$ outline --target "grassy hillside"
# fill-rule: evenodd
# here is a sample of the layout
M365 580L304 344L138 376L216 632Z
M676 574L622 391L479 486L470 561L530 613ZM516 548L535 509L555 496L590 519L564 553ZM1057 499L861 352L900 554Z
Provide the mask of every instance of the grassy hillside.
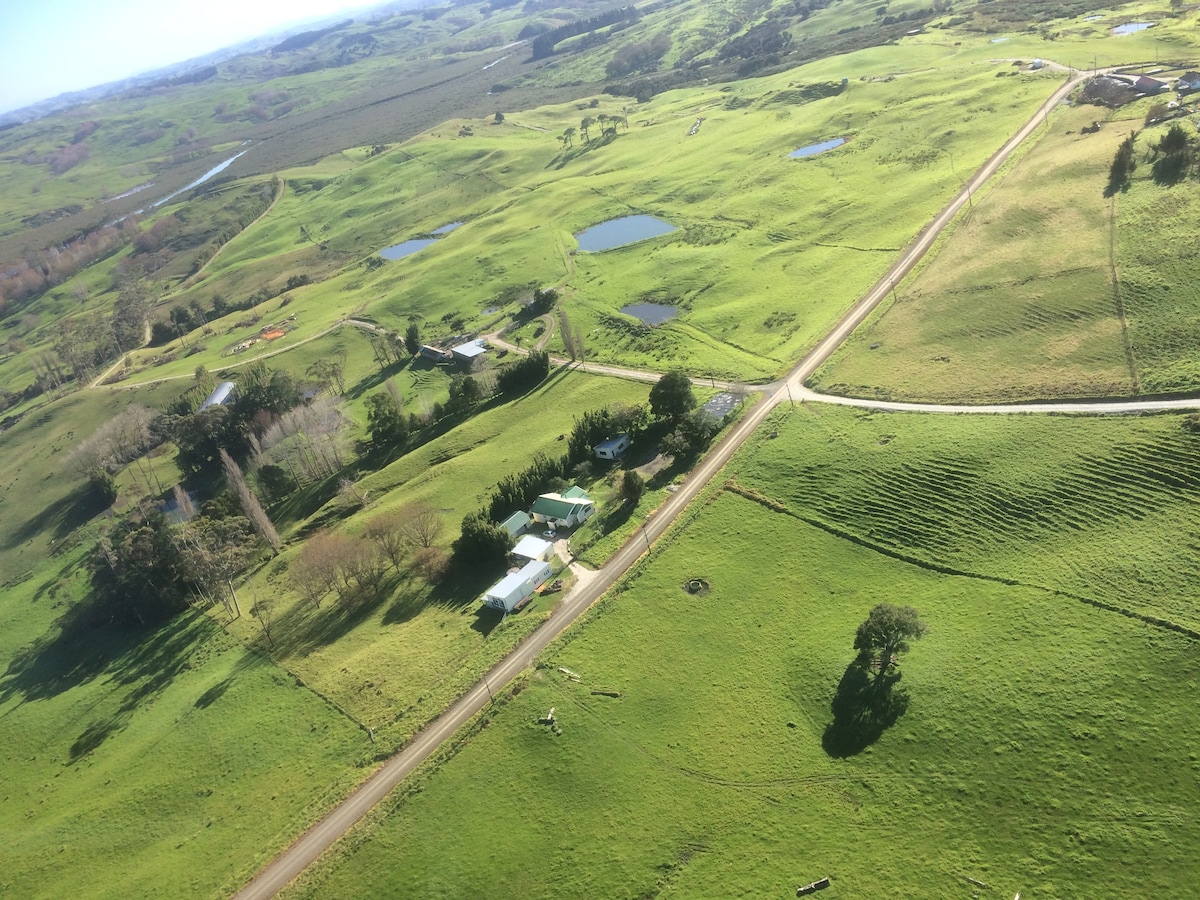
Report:
M274 665L229 636L204 615L188 615L146 637L119 627L97 628L84 635L63 635L46 623L77 598L82 587L78 551L47 565L29 582L6 590L2 612L5 670L0 679L0 711L6 735L0 755L6 774L0 827L7 836L0 886L12 896L47 897L70 893L101 897L218 894L237 884L360 778L369 743L357 725Z
M175 289L164 284L156 319L181 306L211 307L218 294L233 306L260 292L273 298L250 310L209 317L208 332L130 354L129 382L185 375L201 363L212 370L240 361L229 350L285 316L290 330L271 350L288 347L322 332L348 313L366 314L393 331L419 321L425 340L499 328L518 308L519 290L531 283L559 285L572 323L584 335L589 358L660 369L683 363L696 373L761 381L777 374L814 342L954 193L958 169L979 165L1054 87L1055 76L994 77L1011 67L938 45L871 50L767 79L663 94L631 111L614 100L546 107L496 122L454 121L387 153L343 153L312 168L282 173L283 194L265 216L233 238L194 280ZM653 213L678 226L670 235L603 253L578 252L574 235L589 226L630 213ZM376 251L456 222L466 223L414 256L378 264ZM678 306L678 317L663 326L648 327L619 310L634 301ZM626 116L605 135L577 136L566 147L557 137L587 116ZM809 159L789 159L790 150L832 136L847 137L845 146ZM935 140L913 123L918 119L946 126ZM50 295L67 305L75 287L68 283ZM27 339L29 353L45 348L36 330ZM285 283L302 275L313 283L288 290ZM887 74L898 69L916 69L901 79ZM704 119L697 135L687 136L698 117Z
M897 293L813 380L816 385L833 391L938 399L1020 399L1032 397L1129 395L1135 384L1126 353L1111 256L1113 203L1102 195L1108 164L1128 129L1097 107L1086 106L1055 114L1035 146L1012 166L999 184L983 191L921 271L898 286ZM1105 122L1100 134L1081 134L1097 117Z
M0 132L0 273L49 284L4 305L0 387L14 393L0 441L9 468L0 484L0 701L7 786L0 827L11 838L0 894L227 895L546 617L555 595L504 621L477 612L477 596L498 571L435 586L401 567L365 602L303 604L289 576L319 531L356 538L375 515L423 502L444 517L443 548L496 484L539 452L558 455L577 411L646 400L648 385L557 370L532 393L422 427L422 445L403 456L365 447L366 400L391 378L405 412L425 413L449 398L451 369L407 360L379 367L361 321L398 334L416 323L422 341L451 341L507 328L528 347L547 321L520 323L533 285L554 287L591 360L769 381L812 345L1065 76L1015 68L1008 54L1133 59L1195 46L1187 15L1120 45L1080 10L1008 2L935 13L910 2L865 6L685 2L564 40L552 55L530 62L523 8L463 3L346 28L301 47L224 64L209 84L155 88ZM801 409L739 458L731 483L541 668L464 752L302 888L321 895L584 894L763 895L832 873L847 893L953 894L967 875L1011 891L1165 890L1192 879L1191 782L1171 775L1194 767L1184 662L1194 628L1195 439L1176 418L936 420ZM236 582L245 606L272 600L275 628L210 609L142 633L103 623L80 632L62 615L88 595L87 552L103 527L142 495L138 470L119 472L116 509L96 508L65 461L73 448L133 401L162 409L194 383L198 366L230 375L262 355L296 378L345 353L346 467L268 503L285 545L255 558ZM1033 344L1051 361L1013 386L1119 383L1126 356L1106 311L1081 297L1104 283L1103 210L1059 174L1082 178L1117 135L1060 136L1082 114L1070 110L966 221L981 226L973 253L948 249L922 274L956 290L1033 259L1048 233L1034 196L1073 229L1059 256L1035 266L1061 303L1007 286L1029 315L946 337L981 349L983 332L1004 336L986 363L1012 370ZM1139 182L1116 202L1136 222L1178 221L1154 249L1116 233L1116 271L1128 274L1129 352L1165 385L1188 381L1189 313L1157 304L1160 282L1186 293L1188 200L1157 204ZM856 624L880 598L916 603L934 628L903 665L910 709L877 743L848 755L844 720L827 735ZM158 345L101 354L73 384L49 385L64 333L106 336L124 276L141 266ZM223 179L152 209L77 274L46 273L71 237L164 195L245 148ZM578 251L579 230L631 212L661 215L677 231L601 254ZM621 522L610 506L580 540L594 565L666 495L656 487ZM670 46L620 79L654 83L601 93L614 57L665 32ZM672 322L651 329L619 310L638 300L678 306ZM422 252L383 262L379 249L462 222ZM794 44L739 56L731 42L786 29ZM538 10L537 27L555 28L600 8L586 4ZM906 333L914 360L941 339L915 318ZM146 463L169 486L180 473L167 443ZM789 159L792 149L836 136L847 143L818 157ZM953 384L962 396L989 384L978 364ZM337 496L343 477L369 501L363 510ZM557 706L562 736L531 723ZM558 680L558 663L584 674L580 685ZM698 598L679 586L697 577L712 589ZM924 362L902 371L913 385L928 377Z
M1037 588L937 573L725 491L565 642L553 648L512 699L448 762L420 779L289 896L337 897L348 891L450 898L476 892L537 897L590 896L600 884L608 896L777 896L824 875L833 877L832 895L962 896L976 891L968 877L1006 895L1075 896L1108 889L1175 894L1196 875L1186 849L1197 837L1186 811L1195 798L1192 718L1187 714L1194 680L1179 674L1195 647L1186 637ZM851 667L854 630L873 604L883 601L916 605L931 630L902 661L889 728L867 711ZM780 422L780 438L759 444L733 464L741 479L773 458L803 459L817 446L840 464L854 463L854 446L874 424L849 421L832 437L803 412ZM980 564L992 562L1003 526L987 521L947 540L975 545ZM925 437L932 424L909 417L889 425L898 437L879 451ZM862 504L855 524L864 531L885 521L886 510ZM914 467L938 463L942 446L907 451ZM1079 502L1079 516L1104 515L1102 497ZM561 735L535 722L553 706ZM682 588L699 577L711 590L699 597ZM1132 479L1145 467L1131 460L1120 473ZM556 670L561 664L583 678L574 684ZM1036 464L1033 448L1008 457ZM769 482L776 490L795 485L787 477ZM969 440L972 421L954 420ZM1094 590L1108 573L1094 572Z
M1154 395L1194 391L1199 383L1192 355L1198 312L1188 235L1196 229L1198 207L1188 183L1164 186L1153 178L1153 149L1172 122L1142 127L1152 101L1147 99L1116 111L1086 105L1055 114L1041 140L973 204L936 252L812 379L815 386L838 393L924 400L967 400ZM1107 174L1118 144L1140 129L1134 152L1139 163L1128 190L1105 197ZM1100 133L1083 132L1094 120L1103 123Z

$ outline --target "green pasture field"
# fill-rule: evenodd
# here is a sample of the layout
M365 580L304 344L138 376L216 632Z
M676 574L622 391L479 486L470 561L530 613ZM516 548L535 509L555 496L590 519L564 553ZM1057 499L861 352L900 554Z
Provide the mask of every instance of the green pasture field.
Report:
M791 498L798 488L852 491L864 478L854 465L857 454L904 454L906 483L941 484L943 443L924 442L940 428L969 443L981 420L894 417L885 424L895 439L878 445L881 421L833 412L836 427L808 410L776 417L779 438L757 441L731 464L739 482L760 484L792 514L722 490L539 663L450 760L425 770L287 896L397 895L447 898L478 894L531 897L781 896L825 875L833 878L829 896L973 897L972 878L1003 896L1079 896L1105 890L1178 896L1197 876L1190 848L1200 835L1190 810L1197 801L1192 638L1034 586L950 574L876 550L872 530L889 525L892 491L878 489L874 505L855 495L854 540L845 540ZM874 603L916 605L931 630L902 660L891 728L856 717L853 633ZM989 563L1005 527L993 517L943 540L975 550L978 566ZM1048 442L1077 420L993 420ZM1082 444L1126 443L1134 423L1102 421ZM1113 479L1153 480L1154 467L1130 455ZM1110 517L1108 497L1080 497L1075 515ZM1023 452L1010 440L1006 465L1037 464L1041 443ZM852 471L843 481L834 467L805 471L811 453ZM553 708L561 735L535 722ZM1175 576L1188 565L1178 556L1163 559ZM682 587L702 578L709 591L696 596ZM1096 591L1107 572L1084 569ZM559 665L581 675L580 684L562 677Z
M917 274L909 278L813 379L814 386L837 393L929 400L967 400L1158 395L1195 390L1200 378L1192 353L1200 327L1200 312L1187 237L1200 222L1200 207L1186 183L1172 187L1157 186L1151 177L1150 150L1171 123L1142 128L1151 100L1142 100L1113 114L1087 105L1056 113L1040 141L1009 170L1000 183L980 196ZM1135 151L1139 164L1130 189L1110 199L1102 195L1116 145L1140 128ZM1100 134L1083 134L1080 129L1096 119L1103 124Z
M475 600L397 573L381 599L355 609L302 607L286 575L315 529L357 534L374 514L422 501L445 513L448 544L460 519L536 452L562 453L575 410L646 400L646 384L560 372L526 397L496 405L377 472L347 470L373 500L362 512L338 506L336 479L298 491L271 510L289 544L239 585L243 606L275 601L274 647L254 619L189 614L141 641L110 627L70 640L53 623L86 589L83 554L102 524L61 462L74 445L132 400L161 408L189 386L197 365L216 370L280 350L269 362L301 378L314 359L347 350L347 413L363 432L365 397L383 385L364 333L338 321L358 314L400 333L413 320L428 341L503 327L531 283L555 287L592 360L768 381L808 349L1058 83L1056 73L1014 75L1001 53L1105 52L1117 43L1083 27L1077 36L1017 34L1000 46L977 34L931 33L763 78L670 91L644 103L606 95L520 108L571 73L555 59L519 90L471 101L478 117L449 119L468 103L455 93L522 70L518 59L481 71L498 52L453 51L399 67L390 58L269 82L306 103L263 124L215 123L218 103L241 111L268 73L260 59L209 84L98 106L92 159L56 179L22 159L70 142L78 116L12 129L0 138L0 248L40 240L72 219L13 234L22 215L160 179L165 192L255 139L233 191L277 173L285 188L272 211L231 241L193 283L158 287L156 313L219 293L234 302L302 273L315 281L165 346L137 351L121 384L15 408L26 417L0 437L9 468L0 486L0 652L6 786L0 829L13 836L0 887L15 896L227 894L544 619L557 596L503 622L476 614ZM832 873L849 893L952 894L968 875L1013 891L1163 890L1195 879L1187 848L1195 845L1187 639L1145 620L1200 627L1191 605L1195 442L1174 417L1089 422L1064 419L937 420L802 409L738 458L735 486L785 505L794 516L721 492L549 658L584 674L581 686L542 669L460 756L313 877L316 894L584 893L761 895ZM881 598L917 603L934 629L903 664L911 709L877 744L850 758L830 758L820 744L857 622ZM22 309L0 366L0 384L22 390L63 315L108 307L118 254ZM1120 239L1116 257L1145 287L1129 296L1131 346L1139 362L1188 347L1189 321L1152 303L1157 278L1186 283L1187 261ZM609 217L637 212L663 216L677 233L602 254L577 253L574 233ZM447 371L408 364L391 370L410 412L446 399ZM565 148L556 137L583 117L628 112L628 128ZM466 224L412 258L375 264L377 250L458 220ZM471 23L415 19L411 29L433 44L463 25L462 41L497 26L471 11ZM1148 56L1161 40L1182 54L1195 40L1184 27L1164 28L1110 52ZM681 307L674 322L649 330L617 310L645 299ZM663 496L655 490L585 556L598 563ZM295 315L286 338L229 356L229 347ZM174 161L177 139L198 122L210 156ZM1149 223L1177 208L1143 202L1140 184L1117 202ZM849 143L823 156L791 161L791 149L840 134ZM447 121L375 155L375 134L404 138L439 115ZM804 86L845 80L841 95L805 103ZM565 734L556 738L530 722L557 705ZM182 198L155 214L200 215L204 201ZM1180 355L1158 365L1164 379L1191 377ZM689 577L707 578L712 592L696 598L679 589ZM178 477L169 453L151 461L165 483ZM814 29L826 34L847 12L834 6ZM1190 201L1178 199L1180 240L1191 220ZM507 113L503 125L479 117L486 102ZM139 144L139 131L161 119L164 134ZM406 98L400 68L423 86ZM363 145L327 155L331 140ZM646 28L683 20L669 10ZM126 504L135 474L119 476Z
M3 436L7 457L20 460L6 479L0 513L0 570L10 577L0 618L6 672L0 677L0 713L12 738L3 752L9 787L0 827L15 835L0 884L18 896L97 892L94 859L114 857L104 868L103 895L210 894L230 891L362 777L364 766L401 743L543 619L555 595L502 625L477 613L475 600L432 591L409 574L395 578L391 595L364 609L340 610L329 599L320 611L298 608L286 581L286 567L304 547L293 542L279 559L263 564L238 588L245 610L259 599L274 599L278 616L271 648L250 616L220 628L219 617L190 614L146 637L103 628L73 639L61 636L53 621L87 590L82 553L91 545L97 520L75 500L79 480L60 463L72 446L130 401L164 404L182 388L167 385L74 394L25 419ZM350 533L387 508L424 500L446 511L448 542L461 515L479 506L500 476L521 468L533 452L561 452L558 435L571 429L570 412L614 402L645 402L646 384L574 374L555 374L546 385L520 399L487 411L361 482L378 500L362 513L332 516ZM272 508L286 537L330 513L334 503L299 519L299 507ZM355 364L362 364L359 332L345 330ZM348 394L372 381L366 373ZM366 728L376 728L376 744L368 741Z
M1134 147L1140 161L1129 192L1117 196L1118 224L1115 251L1122 300L1129 322L1129 338L1142 392L1148 395L1195 391L1200 382L1200 367L1195 352L1200 333L1200 298L1196 278L1195 256L1188 237L1200 223L1200 201L1196 196L1194 181L1188 180L1169 188L1156 186L1150 176L1149 148L1163 137L1170 123L1163 123L1142 130ZM1191 122L1180 120L1186 129Z
M83 636L64 636L54 622L87 591L84 555L95 537L98 512L79 499L80 479L64 465L71 449L103 422L133 401L155 406L169 401L179 389L160 386L135 392L76 393L30 414L2 436L7 468L0 501L0 571L5 579L0 616L0 713L6 737L0 755L5 774L5 802L0 804L0 828L8 837L0 889L15 896L140 896L220 893L237 884L362 776L358 766L367 754L366 737L353 722L271 663L221 631L214 619L189 614L148 636L102 626Z
M151 897L224 894L238 885L361 778L370 743L359 727L281 670L224 633L206 616L186 615L144 640L115 629L98 629L79 642L50 639L21 648L40 633L42 609L52 604L61 609L60 580L49 595L29 582L6 592L3 613L7 668L0 680L0 711L6 736L0 755L5 772L4 804L0 804L0 826L7 838L0 889L13 896Z
M975 200L919 271L899 285L896 292L813 379L814 385L837 392L940 400L1027 399L1032 397L1129 395L1136 385L1116 292L1112 256L1114 202L1102 196L1108 167L1116 148L1135 124L1125 120L1113 121L1103 108L1083 106L1055 112L1036 144ZM1080 133L1096 119L1103 123L1099 134Z
M589 358L660 369L683 363L693 372L765 381L790 365L889 264L898 252L951 195L957 183L950 157L964 171L980 164L1053 88L1057 75L996 79L1005 63L960 61L953 47L918 45L872 50L769 78L665 94L633 110L628 130L563 149L555 135L579 122L579 108L561 105L521 113L519 124L458 121L364 162L343 153L312 170L282 173L288 189L267 217L232 241L206 270L205 280L171 300L208 299L215 290L233 299L311 269L326 280L291 292L288 314L297 313L299 327L286 341L312 336L353 310L399 332L416 318L426 338L456 334L455 318L468 332L497 324L496 300L513 288L535 283L560 286L572 323L585 337ZM606 219L637 212L658 214L680 227L671 235L603 253L575 252L574 233ZM161 353L144 350L134 354L137 381L221 366L221 348L254 332L258 323L231 329L244 313L212 326L228 337L199 354L161 365ZM372 268L366 263L380 249L455 221L467 223L416 255ZM679 318L652 329L617 311L637 300L679 305ZM791 160L788 151L833 135L848 136L848 145L815 158ZM842 95L804 103L794 85L849 79ZM619 114L619 101L604 98L595 113ZM697 116L706 119L697 136L686 136ZM932 121L946 126L936 140L929 134ZM901 77L886 77L902 67L921 70ZM510 301L498 313L517 311Z
M796 514L889 553L984 578L1009 580L1200 630L1200 579L1187 561L1200 532L1194 511L1200 485L1200 442L1177 414L1110 418L1063 416L937 416L870 414L811 403L779 426L780 439L759 443L735 477L746 486L781 501Z

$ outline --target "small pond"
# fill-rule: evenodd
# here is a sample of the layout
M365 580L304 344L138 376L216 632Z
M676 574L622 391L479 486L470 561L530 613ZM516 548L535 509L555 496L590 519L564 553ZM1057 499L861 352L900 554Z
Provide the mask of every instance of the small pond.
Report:
M435 243L437 239L431 238L425 239L413 239L383 249L378 253L384 258L390 260L398 260L413 254Z
M799 158L806 157L822 153L840 146L846 143L845 138L838 137L817 143L812 144L799 148L788 155L792 158Z
M1084 17L1083 21L1088 22L1093 22L1102 20L1105 17L1102 15L1093 15Z
M581 251L596 252L612 249L676 231L676 227L668 222L649 215L633 215L607 221L591 227L575 235Z
M1010 39L1006 37L998 37L1000 38L995 38L990 41L990 43L994 44L1006 42Z
M1155 23L1147 22L1137 22L1133 23L1127 23L1113 28L1111 33L1115 35L1126 35L1136 33L1153 27Z
M621 308L620 312L634 317L649 325L657 325L668 321L676 316L678 310L678 306L649 303L628 304Z
M388 260L398 260L416 253L437 242L438 237L429 237L427 238L414 238L395 245L390 246L379 251L379 255ZM461 226L464 222L452 222L428 233L439 237L452 231Z

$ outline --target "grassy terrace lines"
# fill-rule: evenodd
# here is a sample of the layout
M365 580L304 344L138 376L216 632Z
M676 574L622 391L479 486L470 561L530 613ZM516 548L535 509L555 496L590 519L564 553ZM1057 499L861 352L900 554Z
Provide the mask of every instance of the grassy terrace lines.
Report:
M798 514L843 530L869 543L933 564L1070 593L1198 629L1200 609L1194 602L1200 579L1181 563L1200 536L1193 512L1200 497L1200 441L1182 427L1180 417L1162 416L1101 421L1075 418L1017 416L969 419L908 414L870 414L838 408L806 406L781 427L781 440L761 443L738 477L745 486L780 500Z

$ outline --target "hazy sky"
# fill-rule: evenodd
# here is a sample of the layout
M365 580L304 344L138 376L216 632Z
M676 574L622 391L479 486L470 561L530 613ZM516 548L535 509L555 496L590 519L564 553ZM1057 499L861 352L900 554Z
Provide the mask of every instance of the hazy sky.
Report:
M0 0L0 113L68 91L93 86L191 58L261 34L277 26L318 15L370 5L366 0L133 0Z

